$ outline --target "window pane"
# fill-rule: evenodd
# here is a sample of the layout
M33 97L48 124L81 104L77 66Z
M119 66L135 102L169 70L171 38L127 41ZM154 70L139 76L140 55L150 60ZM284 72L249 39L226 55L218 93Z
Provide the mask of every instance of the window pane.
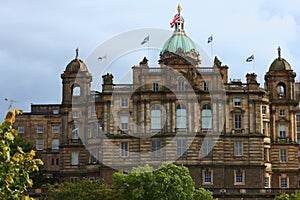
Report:
M176 111L176 128L186 128L186 109L184 105L178 105Z
M284 125L280 125L280 138L286 138L286 126Z
M24 126L18 126L18 133L22 134L23 132L24 134Z
M78 165L78 152L77 151L73 151L71 154L72 159L71 164L74 165Z
M78 140L79 139L78 134L78 126L77 125L73 125L72 128L72 140Z
M202 148L201 146L202 151L202 155L203 159L205 157L212 157L212 141L210 140L204 140L202 144Z
M53 139L52 142L52 149L54 150L58 150L59 148L59 139Z
M40 138L38 139L37 140L36 149L39 150L43 150L44 142L44 140Z
M235 156L242 156L242 142L241 141L237 141L236 143L235 141Z
M43 133L44 132L44 128L43 125L38 125L37 128L37 133Z
M212 178L211 174L212 176L211 171L208 171L208 170L204 172L204 183L210 183L212 182L211 178Z
M128 142L121 142L121 157L127 157L128 155Z
M183 139L179 139L178 141L177 139L177 156L181 156L183 157L187 155L187 141Z
M151 144L152 146L152 151L151 149L152 153L152 157L160 157L160 152L161 144L160 140L152 140Z
M208 105L204 105L202 108L202 112L201 110L202 116L202 128L205 129L211 129L212 127L212 116L211 107Z
M154 105L153 107L152 105L151 112L151 129L161 129L161 113L160 106L158 105Z
M280 149L280 162L284 162L283 163L287 162L286 151L286 149Z

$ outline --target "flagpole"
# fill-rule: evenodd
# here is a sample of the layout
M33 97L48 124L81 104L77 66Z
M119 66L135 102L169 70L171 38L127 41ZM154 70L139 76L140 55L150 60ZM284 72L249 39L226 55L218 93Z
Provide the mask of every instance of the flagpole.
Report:
M212 66L214 65L213 51L213 40L211 43L211 52Z
M148 42L147 41L147 45L148 49L147 47L148 54L148 59L150 64L150 62L149 49L150 38Z
M255 55L253 60L253 73L255 73ZM254 55L254 54L253 54Z

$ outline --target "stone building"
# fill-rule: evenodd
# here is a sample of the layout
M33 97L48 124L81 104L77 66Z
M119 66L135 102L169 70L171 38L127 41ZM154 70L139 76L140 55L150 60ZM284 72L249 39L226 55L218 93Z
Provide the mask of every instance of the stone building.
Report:
M82 178L98 179L103 178L110 183L112 173L118 170L126 171L137 165L149 164L155 167L166 161L188 167L197 187L209 188L217 195L224 195L236 191L240 194L254 193L263 195L273 188L275 192L287 191L291 188L298 188L298 133L300 133L299 88L295 82L296 75L289 64L281 55L281 49L278 47L278 57L274 60L265 76L264 89L259 86L256 73L246 74L246 81L236 80L228 80L228 67L215 57L213 67L201 67L201 57L194 42L188 37L184 29L184 18L180 15L174 23L174 33L165 43L160 54L159 67L155 68L149 66L146 58L132 68L132 84L115 84L113 74L103 74L102 91L91 91L92 76L83 61L78 58L78 50L75 58L67 66L61 76L63 92L61 104L51 105L31 105L31 112L18 116L15 124L20 134L36 143L37 151L41 152L42 158L45 163L43 170L50 176L57 180L74 182Z

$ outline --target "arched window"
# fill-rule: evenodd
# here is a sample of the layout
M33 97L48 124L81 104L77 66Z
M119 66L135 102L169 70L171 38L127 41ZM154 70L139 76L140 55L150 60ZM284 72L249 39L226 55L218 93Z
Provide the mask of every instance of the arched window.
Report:
M155 106L154 104L151 108L151 129L161 129L161 110L160 105L156 104Z
M279 97L282 97L286 95L286 85L283 83L279 83L277 86L277 92Z
M202 129L211 129L212 127L212 113L210 105L205 104L202 108L201 115L202 113Z
M81 90L80 86L78 85L73 85L72 94L74 96L80 96Z
M186 120L187 116L186 109L185 105L181 104L179 104L176 109L176 128L186 128Z

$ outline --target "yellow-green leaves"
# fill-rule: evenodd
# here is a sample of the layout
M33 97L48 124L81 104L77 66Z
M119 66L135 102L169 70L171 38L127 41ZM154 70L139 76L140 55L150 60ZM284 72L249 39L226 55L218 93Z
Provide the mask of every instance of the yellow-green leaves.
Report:
M23 195L24 191L33 186L33 181L30 179L29 174L35 171L39 171L38 165L42 165L44 163L39 159L34 159L35 153L34 151L24 152L21 147L17 147L16 153L12 153L11 148L10 148L18 134L17 130L13 129L12 126L15 121L16 115L22 114L22 111L17 110L13 110L8 112L3 123L0 126L0 176L0 199L5 199L9 200L14 199L26 199L24 200L32 199L27 196Z

